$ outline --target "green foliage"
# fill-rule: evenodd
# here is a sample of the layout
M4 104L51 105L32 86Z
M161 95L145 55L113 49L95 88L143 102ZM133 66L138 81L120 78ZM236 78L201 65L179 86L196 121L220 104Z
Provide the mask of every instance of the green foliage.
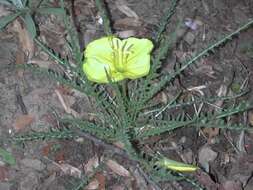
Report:
M15 165L16 163L15 157L9 152L4 149L0 147L0 156L4 162L11 165Z
M13 10L9 15L1 17L0 20L0 30L1 30L7 25L14 20L19 17L22 19L26 27L30 34L32 39L34 39L36 35L37 35L35 22L33 16L34 18L35 13L46 14L51 14L62 15L65 11L60 8L43 7L42 3L32 6L31 0L0 0L0 3L9 7Z
M154 107L152 100L156 94L172 84L174 79L201 58L203 58L228 41L233 37L253 24L253 20L251 20L230 34L223 37L221 39L204 49L170 73L163 73L159 71L170 50L174 45L176 41L176 31L167 37L165 34L165 29L171 17L175 12L178 0L174 0L171 7L166 11L163 21L158 29L155 41L157 42L155 50L152 59L152 65L150 73L146 78L130 81L124 81L117 83L111 83L107 85L97 85L88 81L82 70L82 52L79 45L77 33L70 17L64 9L64 1L61 0L59 12L63 17L63 21L69 35L68 44L75 64L70 64L68 60L63 59L35 37L35 41L39 47L47 53L67 73L64 76L56 72L36 67L32 65L22 65L18 67L31 70L36 74L40 74L51 78L61 83L69 86L89 96L94 102L94 108L96 111L94 120L88 121L71 117L59 119L63 129L40 133L37 132L15 137L15 140L23 141L28 140L72 138L78 136L73 129L77 129L81 131L95 136L99 139L110 143L118 141L124 144L124 149L128 153L129 158L139 163L142 168L150 174L150 177L156 181L171 180L185 180L189 182L194 186L201 189L195 182L182 175L176 174L164 168L154 169L156 154L152 155L152 160L144 159L141 153L143 151L133 145L136 142L140 142L145 139L184 127L216 127L224 129L245 130L249 130L240 124L230 124L226 119L231 116L245 111L252 106L242 102L233 107L226 104L227 108L223 108L219 111L213 111L213 113L207 113L203 112L199 114L189 113L183 113L171 115L167 118L164 117L166 110L174 108L184 108L191 105L199 103L212 102L219 100L227 100L235 99L245 94L244 92L228 97L206 98L198 99L194 101L178 101L181 92L170 100L166 106L156 105L157 114L152 114L146 115L141 113L149 109ZM103 19L104 30L107 35L111 35L110 21L108 17L104 2L100 0L96 0L97 7ZM21 8L22 12L14 17L5 18L5 22L1 22L3 27L10 21L21 15L26 21L26 25L30 32L34 33L35 29L32 24L29 26L28 19L31 24L32 20L30 12ZM37 8L37 12L50 14L53 8L47 9ZM19 4L7 1L17 7ZM21 5L26 7L27 3ZM19 8L15 13L19 13Z
M163 16L158 28L157 32L156 33L154 41L157 43L159 42L161 38L163 33L166 29L166 27L170 22L170 20L174 14L176 10L176 8L178 4L179 0L172 0L172 4L171 7L167 8L169 9L164 12L166 12L164 16Z
M71 131L67 129L58 130L60 129L56 129L48 132L32 132L28 134L20 135L13 137L13 140L18 142L27 141L42 140L59 139L72 139L76 137L76 135Z

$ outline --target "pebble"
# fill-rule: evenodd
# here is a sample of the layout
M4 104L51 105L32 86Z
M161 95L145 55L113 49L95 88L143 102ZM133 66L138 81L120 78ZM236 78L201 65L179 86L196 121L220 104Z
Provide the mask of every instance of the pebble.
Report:
M187 32L184 38L185 41L190 45L194 42L195 38L195 35L191 32Z
M31 168L35 170L40 171L44 170L46 167L45 163L44 165L40 160L37 159L33 159L25 158L21 160L21 164L29 168Z
M10 190L11 185L8 183L4 182L0 182L0 190Z
M37 187L39 183L39 178L37 174L38 173L32 172L31 172L26 175L28 176L26 176L22 179L20 183L20 188L18 189L23 190L33 190L37 189Z

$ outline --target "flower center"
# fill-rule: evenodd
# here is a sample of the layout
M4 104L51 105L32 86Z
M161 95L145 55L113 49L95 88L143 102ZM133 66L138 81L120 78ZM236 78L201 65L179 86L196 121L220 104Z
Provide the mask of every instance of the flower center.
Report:
M115 38L111 40L111 46L113 51L112 54L113 60L113 64L117 71L122 73L126 71L127 67L126 65L127 65L129 55L132 53L131 49L133 46L133 44L129 44L126 40L124 43L118 39Z

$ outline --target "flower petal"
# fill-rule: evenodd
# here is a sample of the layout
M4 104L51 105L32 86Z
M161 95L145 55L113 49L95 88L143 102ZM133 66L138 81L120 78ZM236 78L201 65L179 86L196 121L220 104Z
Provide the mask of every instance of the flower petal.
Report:
M93 41L87 45L85 52L85 58L94 58L92 57L100 58L107 61L107 63L111 63L109 64L111 65L113 61L113 57L112 54L113 52L110 39L114 39L116 37L104 37Z
M115 69L110 67L110 65L103 60L100 60L96 58L88 58L90 59L86 59L85 63L83 65L83 69L88 79L91 81L99 83L107 83L109 82L107 76L107 75L108 74L112 81L114 82L119 81L124 79L126 77L121 73L117 72ZM106 71L107 73L106 75Z
M133 59L127 63L127 65L126 72L124 72L124 76L127 78L134 79L139 78L145 76L149 73L150 67L150 55L145 53L141 53L143 54L139 54L135 59Z
M126 41L128 43L126 44L131 44L132 46L131 51L134 53L128 57L130 58L128 59L131 59L137 56L141 53L148 54L152 51L153 47L153 45L152 41L151 41L147 39L141 39L130 37L132 38L130 38L123 40L123 45Z
M101 83L106 83L108 82L106 72L104 71L110 71L110 66L108 64L104 64L104 63L99 61L98 59L92 58L87 58L85 61L84 65L83 63L83 70L85 73L88 79L94 82Z

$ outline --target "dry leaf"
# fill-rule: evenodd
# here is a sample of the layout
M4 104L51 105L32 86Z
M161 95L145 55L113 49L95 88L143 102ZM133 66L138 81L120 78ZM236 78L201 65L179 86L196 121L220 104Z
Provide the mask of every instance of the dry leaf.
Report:
M0 166L0 182L5 181L9 180L8 179L8 177L9 173L7 168L3 166Z
M85 173L90 173L94 171L94 168L98 167L99 163L97 155L95 156L90 159L89 160L87 163L86 165L85 163L84 169Z
M116 33L118 37L119 36L120 38L124 38L123 39L131 37L136 35L136 32L133 30L124 30L126 31L121 31Z
M119 148L124 149L124 144L122 142L119 141L112 143Z
M15 122L14 123L14 129L17 131L19 131L23 129L33 123L35 119L34 116L27 114L29 115L22 115L16 118Z
M116 20L113 26L115 27L113 28L120 29L127 29L131 27L135 27L133 28L139 27L143 24L140 19L133 18L127 17L125 18Z
M130 176L130 174L128 170L123 167L123 166L119 164L115 161L111 160L108 160L106 163L107 166L115 173L121 176L128 177Z
M99 173L98 173L95 175L97 180L98 180L99 184L98 190L105 190L105 176L103 174Z
M46 157L48 157L49 154L53 144L52 143L48 143L47 145L42 148L42 155Z
M27 53L28 59L29 60L33 57L34 53L34 43L30 36L28 31L23 27L22 26L18 20L14 20L13 25L13 30L18 33L19 41L19 45L23 52Z
M220 128L205 128L204 127L203 132L208 138L208 143L210 144L213 138L217 136L218 135L220 130L218 129Z
M93 179L87 186L85 189L88 190L97 190L99 187L99 183L97 179Z
M61 93L57 88L55 91L55 92L58 98L64 109L66 113L71 114L76 118L80 117L78 113L70 107L70 105L64 98Z
M34 58L28 61L30 62L27 63L31 64L33 64L37 65L41 68L49 69L48 68L54 63L51 61L46 61L36 58Z
M58 165L62 171L65 175L69 175L77 178L81 178L82 173L79 169L68 164L60 164Z
M139 18L137 14L131 9L127 6L127 2L124 0L117 0L115 3L116 7L123 13L127 16L129 17L133 17L138 19Z
M60 151L56 153L55 158L54 160L58 163L63 163L65 159L65 156L64 151Z
M23 51L21 50L23 49L18 48L17 52L16 53L16 62L17 66L19 64L24 64L25 60L25 55ZM23 69L18 69L17 71L17 75L21 78L23 77Z

